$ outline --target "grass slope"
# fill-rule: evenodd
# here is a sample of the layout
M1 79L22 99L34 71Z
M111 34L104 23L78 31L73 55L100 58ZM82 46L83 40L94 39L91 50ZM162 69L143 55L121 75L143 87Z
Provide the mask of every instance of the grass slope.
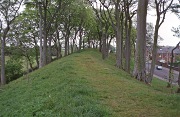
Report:
M1 87L0 92L0 117L21 116L25 117L32 116L43 116L52 117L56 116L63 117L101 117L105 116L110 117L180 117L180 95L174 94L170 94L170 89L165 89L166 83L159 80L154 79L152 86L148 86L134 79L126 73L114 67L114 58L112 55L109 60L102 61L100 53L94 50L90 49L82 52L71 55L60 60L55 61L47 66L17 80L12 82L4 87Z

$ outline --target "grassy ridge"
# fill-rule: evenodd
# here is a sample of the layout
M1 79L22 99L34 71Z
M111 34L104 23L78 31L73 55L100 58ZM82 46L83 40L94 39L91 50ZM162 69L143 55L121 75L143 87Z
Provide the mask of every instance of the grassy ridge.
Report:
M114 67L114 60L113 56L110 56L110 59L103 61L100 53L94 50L87 50L79 53L76 53L72 55L57 61L55 61L41 69L34 72L15 81L0 89L0 116L19 116L17 117L24 116L51 116L72 117L76 116L78 117L82 116L87 117L97 117L108 116L113 117L117 116L122 117L180 117L180 96L176 94L170 94L170 89L165 88L166 84L158 79L154 79L151 87L144 84L134 79L129 75L122 71Z
M15 116L19 117L21 116L25 117L32 116L47 116L51 117L56 116L67 117L82 116L89 117L102 116L106 116L107 114L106 110L98 103L96 94L94 89L90 87L88 82L82 75L77 73L77 69L75 65L75 61L73 61L74 57L68 57L63 59L59 61L56 61L50 64L43 68L32 73L28 76L24 76L21 78L9 84L1 89L0 94L0 116L7 117L11 116Z

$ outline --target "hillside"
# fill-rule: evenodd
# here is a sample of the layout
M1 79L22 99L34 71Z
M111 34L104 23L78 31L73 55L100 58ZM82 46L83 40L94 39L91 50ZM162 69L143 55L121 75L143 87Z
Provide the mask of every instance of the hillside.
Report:
M36 116L49 117L101 117L105 116L110 117L180 117L180 95L176 94L170 94L170 89L166 89L166 83L155 78L151 87L134 79L126 73L114 67L114 55L110 56L110 59L103 61L101 58L101 54L95 50L91 49L76 53L53 62L50 64L32 73L27 76L24 76L17 80L12 82L4 87L0 87L0 117L12 117L10 116L22 117Z

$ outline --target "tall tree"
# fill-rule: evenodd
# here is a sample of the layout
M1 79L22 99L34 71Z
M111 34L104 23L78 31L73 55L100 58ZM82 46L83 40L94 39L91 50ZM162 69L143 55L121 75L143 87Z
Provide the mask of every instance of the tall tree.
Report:
M155 65L157 52L157 48L158 36L158 32L160 27L163 23L165 19L166 14L168 10L172 4L173 0L155 0L156 16L156 21L154 33L154 41L153 45L152 58L150 73L149 72L148 81L146 82L151 83L153 77Z
M103 6L105 7L109 15L110 21L115 33L116 43L116 67L121 68L122 68L122 54L123 38L123 22L124 18L123 9L122 1L120 0L109 0L108 2L104 1L105 0L101 0L101 4L102 2L102 1L104 2ZM111 7L108 7L109 6ZM111 15L112 14L114 15ZM113 16L115 17L112 17Z
M110 17L106 10L105 11L105 6L108 9L110 5L111 4L105 5L107 3L103 0L100 0L100 4L101 3L100 5L97 1L94 3L92 3L90 2L93 9L95 11L97 24L100 24L98 25L97 26L99 37L100 45L99 43L100 48L99 48L102 54L102 58L105 59L108 57L109 47L108 36L108 32L110 29L111 24L110 21ZM95 3L95 7L94 5Z
M61 0L55 1L44 0L42 1L35 0L35 2L39 9L39 17L40 15L39 23L39 27L40 31L39 29L40 43L40 67L42 67L48 63L48 53L47 48L48 36L49 38L51 34L50 33L50 29L52 29L51 27L55 21L56 16L61 10L62 5L62 1ZM66 5L66 3L68 1L64 1ZM42 40L43 37L43 42ZM44 47L41 47L42 46Z
M138 4L137 17L137 38L136 45L135 62L134 71L133 73L134 77L141 81L147 82L146 81L146 72L145 59L146 38L146 20L147 12L148 0L138 0Z
M176 14L179 19L180 19L180 5L178 4L180 4L180 0L178 0L179 3L173 4L171 8L172 8L172 12ZM180 38L180 24L177 28L173 27L172 30L172 32L174 32L173 36L178 37L176 38ZM177 91L177 93L180 93L180 66L179 64L179 69L178 82L179 87ZM176 47L179 47L180 43L180 42L179 42ZM168 79L170 80L169 85L170 87L171 83L171 79ZM171 73L171 71L168 72ZM171 78L171 76L169 77Z
M136 1L132 0L122 0L124 1L124 5L125 19L125 54L126 52L125 57L125 71L129 73L130 73L130 66L131 50L131 37L132 23L132 19L135 14L136 14L136 10L135 10L131 7L136 6L137 1L135 0ZM132 11L129 9L133 9Z
M119 0L116 1L113 1L115 5L115 16L114 14L115 18L115 23L116 21L115 26L113 23L114 27L113 25L115 31L116 39L116 67L121 68L122 68L122 34L123 36L122 29L124 28L120 28L123 26L121 25L123 21L122 22L123 18L122 7L120 3L122 2Z
M19 14L18 12L23 1L24 0L2 0L0 6L0 14L1 18L0 20L3 21L3 24L6 24L1 27L3 28L1 34L2 32L1 43L1 83L2 85L6 84L5 71L5 50L6 40L8 32L10 29L11 25L18 15Z

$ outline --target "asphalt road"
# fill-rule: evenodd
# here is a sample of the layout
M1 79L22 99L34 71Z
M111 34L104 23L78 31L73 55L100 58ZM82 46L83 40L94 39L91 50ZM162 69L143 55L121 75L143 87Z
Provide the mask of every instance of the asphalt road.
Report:
M169 68L162 67L162 70L157 70L156 67L157 66L156 64L154 71L154 75L156 78L156 76L160 79L167 81L168 81L169 75ZM177 83L178 79L178 77L179 73L177 71L173 70L173 74L174 78L173 79L173 83ZM146 67L148 71L148 64L146 64ZM150 69L150 65L149 63L149 67Z

